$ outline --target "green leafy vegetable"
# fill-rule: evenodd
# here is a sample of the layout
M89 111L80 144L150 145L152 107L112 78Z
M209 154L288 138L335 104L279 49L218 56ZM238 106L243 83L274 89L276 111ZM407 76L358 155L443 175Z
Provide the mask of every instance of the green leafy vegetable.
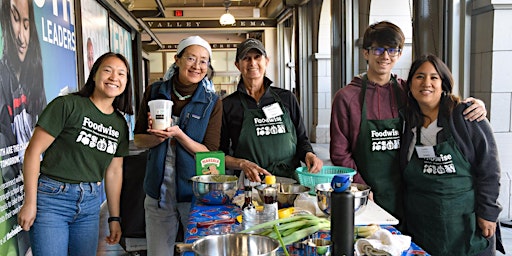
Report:
M297 242L321 230L330 230L330 221L325 218L318 217L310 214L303 215L298 215L280 219L274 220L259 224L245 230L241 231L241 233L248 233L257 232L257 234L264 235L276 239L280 237L285 245L289 245L295 242Z

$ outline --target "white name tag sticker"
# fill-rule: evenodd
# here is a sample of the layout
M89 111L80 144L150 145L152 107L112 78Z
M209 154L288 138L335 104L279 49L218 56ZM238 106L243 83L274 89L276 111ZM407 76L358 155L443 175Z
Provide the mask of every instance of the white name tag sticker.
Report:
M417 153L419 158L431 158L435 157L435 152L433 146L415 146L416 150Z
M272 118L277 117L283 115L283 112L279 104L277 103L273 103L273 104L263 107L262 110L263 110L266 117L267 118Z

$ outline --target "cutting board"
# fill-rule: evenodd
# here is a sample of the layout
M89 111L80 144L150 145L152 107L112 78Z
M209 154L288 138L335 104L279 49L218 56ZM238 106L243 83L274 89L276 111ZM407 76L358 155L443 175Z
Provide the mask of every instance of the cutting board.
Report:
M360 211L361 212L356 213L354 221L355 225L367 225L371 224L388 225L396 225L400 222L396 218L389 213L383 209L373 201L369 200L365 208Z
M396 225L400 222L396 218L389 213L383 209L372 200L368 200L368 203L364 209L362 209L356 213L354 221L355 225L367 225L371 224L386 225ZM305 210L318 216L327 216L319 209L316 196L306 195L301 194L295 201L295 206L296 210Z

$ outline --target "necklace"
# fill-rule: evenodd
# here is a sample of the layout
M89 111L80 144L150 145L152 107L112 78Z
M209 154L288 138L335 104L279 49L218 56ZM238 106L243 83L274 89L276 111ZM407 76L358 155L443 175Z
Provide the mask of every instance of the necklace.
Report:
M191 97L193 95L189 95L183 96L177 92L178 91L174 88L176 87L173 87L173 91L176 96L177 96L179 100L185 100Z

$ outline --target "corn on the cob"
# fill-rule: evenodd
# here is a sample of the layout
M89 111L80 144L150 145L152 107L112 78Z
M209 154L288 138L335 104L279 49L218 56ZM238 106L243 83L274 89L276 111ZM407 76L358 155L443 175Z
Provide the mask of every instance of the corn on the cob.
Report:
M367 237L373 235L376 231L380 229L380 226L376 224L369 224L371 225L363 226L356 226L355 225L354 232L357 237Z

